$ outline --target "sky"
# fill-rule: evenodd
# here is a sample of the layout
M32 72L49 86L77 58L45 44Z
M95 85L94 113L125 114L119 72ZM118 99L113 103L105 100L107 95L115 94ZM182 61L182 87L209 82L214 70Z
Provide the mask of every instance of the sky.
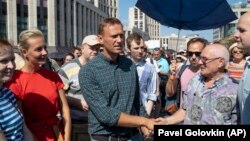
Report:
M119 0L119 18L126 27L128 24L128 10L130 7L134 7L137 1L138 0ZM213 41L213 31L211 30L192 31L188 30L181 30L180 33L181 36L185 35L194 34L199 34L199 36L204 38L210 41ZM178 29L173 28L165 26L161 26L160 29L160 36L169 35L171 35L173 33L177 35L178 33ZM246 3L247 0L226 0L230 3L228 4L233 4L237 3L242 2Z

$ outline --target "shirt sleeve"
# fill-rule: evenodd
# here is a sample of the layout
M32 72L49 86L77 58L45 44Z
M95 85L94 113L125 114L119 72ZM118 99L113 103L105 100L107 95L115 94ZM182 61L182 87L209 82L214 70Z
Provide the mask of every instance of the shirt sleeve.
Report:
M106 94L102 91L96 78L95 77L94 73L86 64L85 66L81 68L79 75L79 83L84 97L89 106L89 110L92 112L95 117L100 123L110 125L110 126L115 125L118 121L121 111L118 110L109 106L108 103L106 96L108 94Z
M58 90L63 89L64 85L61 78L59 76L56 72L52 72L54 73L54 77L56 85Z
M69 85L70 85L69 79L63 68L61 68L58 72L59 75L64 85L63 89L65 90L65 91L69 89Z
M147 99L149 100L156 101L157 97L156 95L157 89L157 74L156 70L153 66L149 68L151 68L151 77L149 79L148 85L147 89L148 95Z
M162 65L161 71L165 72L169 72L169 65L167 61L166 60L165 58L162 62L163 66Z
M4 85L12 91L15 96L15 97L18 101L22 99L23 99L23 95L21 91L22 86L20 85L19 84L18 79L14 76L16 75L14 75L11 80L5 83Z

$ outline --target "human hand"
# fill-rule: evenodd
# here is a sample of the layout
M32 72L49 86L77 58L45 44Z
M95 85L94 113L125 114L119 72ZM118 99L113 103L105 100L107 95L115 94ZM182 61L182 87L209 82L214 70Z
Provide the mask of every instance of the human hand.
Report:
M81 103L83 111L88 111L88 105L85 100L81 100Z
M141 130L142 132L144 137L144 141L153 141L153 131L146 129L148 128L142 127L141 126Z
M149 129L143 126L140 128L143 135L145 136L149 136L152 132L151 130L147 130Z
M162 124L154 119L147 119L147 121L145 127L149 130L153 131L154 129L154 125L158 125Z
M162 117L155 119L155 123L156 122L161 125L165 125L168 124L167 119L168 118L160 118Z
M178 57L184 60L184 61L188 59L184 56L179 54L177 55L176 56L177 59Z
M174 62L171 63L169 68L171 73L174 74L176 73L177 69L177 64Z

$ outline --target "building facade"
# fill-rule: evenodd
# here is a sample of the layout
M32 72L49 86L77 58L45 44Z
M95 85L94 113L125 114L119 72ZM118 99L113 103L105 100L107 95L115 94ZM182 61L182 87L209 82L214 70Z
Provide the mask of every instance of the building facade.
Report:
M63 51L73 46L75 46L81 43L83 37L90 34L97 34L98 26L103 19L107 17L118 17L118 0L0 0L0 37L5 38L9 40L16 46L18 42L18 36L20 32L27 29L36 28L40 29L44 34L49 48L53 50Z
M186 45L188 41L192 38L194 37L180 36L179 38L178 35L174 34L169 35L171 36L162 36L160 39L160 43L161 47L165 49L166 50L172 50L177 51L181 49L186 49Z
M144 14L141 10L136 7L131 7L130 9L129 7L129 12L128 19L129 17L128 22L129 20L128 27L131 28L136 27L140 29L142 31L148 33L151 40L159 40L160 30L160 24L156 21Z
M238 19L233 21L226 25L219 28L213 29L213 40L216 41L223 39L229 36L231 36L236 32L236 28L238 21L239 17L245 13L245 12L249 11L250 7L250 3L239 3L237 4L231 5L232 10L238 18Z

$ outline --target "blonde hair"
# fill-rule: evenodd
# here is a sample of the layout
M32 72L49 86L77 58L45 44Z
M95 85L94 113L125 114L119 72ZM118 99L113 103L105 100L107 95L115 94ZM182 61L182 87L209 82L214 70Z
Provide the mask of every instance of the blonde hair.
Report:
M19 37L19 41L18 48L21 49L25 49L27 50L29 46L27 40L34 37L40 37L44 38L44 36L42 32L40 30L36 29L27 29L29 30L25 30L20 33Z

